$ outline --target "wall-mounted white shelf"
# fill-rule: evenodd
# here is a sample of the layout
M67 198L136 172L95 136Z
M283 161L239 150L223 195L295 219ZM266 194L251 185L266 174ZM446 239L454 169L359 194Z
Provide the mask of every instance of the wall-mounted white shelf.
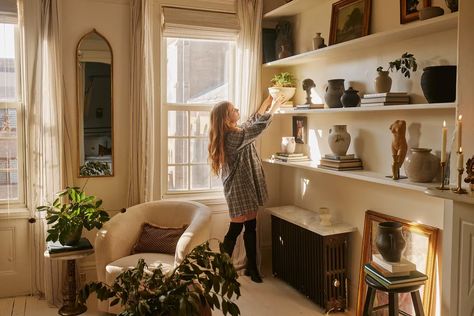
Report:
M269 159L262 160L267 163L300 169L343 177L363 181L396 187L411 190L422 192L426 191L428 187L431 187L437 185L434 183L416 183L412 182L407 179L393 180L391 178L387 177L388 173L386 174L377 173L372 171L361 170L351 171L335 171L326 169L318 168L318 163L314 161L302 162L285 162Z
M301 64L312 61L340 55L350 55L354 50L363 49L367 50L382 45L386 45L387 43L400 41L423 36L430 34L457 28L458 22L458 12L451 13L438 17L422 21L418 21L400 26L392 30L369 35L356 39L333 45L319 49L292 56L264 64L263 67L283 67Z
M292 0L292 1L276 8L264 14L263 19L274 19L284 17L293 16L305 11L315 5L315 0Z
M473 204L474 206L474 192L468 190L467 188L468 193L466 194L459 194L455 193L450 190L445 190L441 191L433 187L432 188L428 188L425 192L427 194L431 196L437 197L439 198L452 200L458 202L469 204Z
M413 104L382 106L376 106L337 108L311 109L300 110L292 108L280 108L276 114L288 114L292 115L305 114L336 113L351 112L366 112L389 111L394 111L417 110L423 110L452 109L452 110L456 109L456 103L433 103L429 104Z

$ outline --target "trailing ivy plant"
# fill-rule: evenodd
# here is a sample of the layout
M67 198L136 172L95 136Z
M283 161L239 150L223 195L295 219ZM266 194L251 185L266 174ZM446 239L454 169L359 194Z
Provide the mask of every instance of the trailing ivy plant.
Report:
M111 170L109 164L105 162L95 161L86 161L84 165L80 166L80 175L83 176L96 176L111 175Z
M406 52L400 56L402 57L390 62L388 67L387 70L394 71L398 71L400 70L405 77L410 78L410 71L416 72L418 66L415 58L414 55L407 52ZM378 73L380 71L384 71L382 65L377 68Z
M182 316L201 315L203 308L220 309L224 315L229 314L233 316L240 315L240 311L233 298L238 299L240 295L240 284L237 280L237 274L229 256L224 252L220 243L220 252L213 252L209 246L209 242L205 242L193 249L175 269L168 273L164 273L159 267L152 271L147 270L147 266L143 259L139 260L136 267L123 272L117 277L111 286L101 282L92 282L85 285L78 294L78 301L84 305L91 293L96 293L98 300L104 300L113 299L110 304L112 306L120 303L124 309L119 315L124 316L155 316L159 315L174 316Z
M89 230L96 228L100 229L103 223L109 220L109 214L100 208L102 204L102 200L98 199L94 196L88 196L79 187L67 187L65 190L57 193L57 197L51 204L37 207L40 212L45 211L47 223L53 226L48 229L48 235L45 241L50 241L54 242L59 240L63 245L77 232L79 232L83 227Z
M296 85L296 79L293 74L292 74L288 72L281 72L283 73L276 74L271 80L272 86L275 87L295 87Z

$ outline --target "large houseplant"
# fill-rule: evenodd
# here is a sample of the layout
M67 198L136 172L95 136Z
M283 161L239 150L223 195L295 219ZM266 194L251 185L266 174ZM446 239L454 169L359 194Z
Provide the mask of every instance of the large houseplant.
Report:
M389 71L400 71L405 77L410 78L411 71L414 72L417 70L417 64L416 59L413 54L406 52L400 56L402 57L390 62L389 63L386 71L381 65L377 69L378 75L375 80L375 90L379 93L390 92L392 81L389 75Z
M294 95L296 91L296 79L293 74L287 72L283 72L275 75L271 80L272 86L268 88L269 92L273 99L277 98L279 94L283 94L285 99L286 100L290 100Z
M117 277L111 286L101 282L92 282L85 285L79 293L79 302L84 304L91 293L96 293L98 300L111 300L111 306L115 305L120 303L124 309L119 315L124 316L147 316L164 315L168 316L181 315L210 315L209 308L222 310L224 315L229 314L233 316L240 315L240 311L233 298L238 299L240 295L240 284L237 280L237 274L229 256L222 249L222 244L220 244L221 252L213 252L209 246L209 242L205 242L192 250L177 267L168 273L164 273L160 268L148 272L144 259L140 259L136 267L123 272Z
M48 235L46 241L50 241L55 242L59 240L62 245L74 245L79 241L83 228L90 230L94 228L100 229L103 223L109 220L109 214L100 208L102 204L102 200L98 199L94 196L88 196L79 187L68 187L63 191L57 193L57 197L51 204L37 207L38 212L45 211L47 223L53 226L48 229Z

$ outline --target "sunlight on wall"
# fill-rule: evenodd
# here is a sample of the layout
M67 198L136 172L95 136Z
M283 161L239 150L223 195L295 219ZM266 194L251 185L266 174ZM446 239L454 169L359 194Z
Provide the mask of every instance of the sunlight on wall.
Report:
M320 150L319 139L321 139L323 135L323 131L320 129L317 130L313 129L309 129L308 134L308 144L311 160L315 161L319 161L321 158L321 154Z
M303 199L305 195L309 185L310 181L309 179L303 178L301 180L301 188L302 186L301 193L301 199Z

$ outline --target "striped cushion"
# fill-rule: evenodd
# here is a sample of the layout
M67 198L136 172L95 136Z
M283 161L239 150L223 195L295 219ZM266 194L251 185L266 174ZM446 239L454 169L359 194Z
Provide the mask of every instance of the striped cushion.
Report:
M139 253L159 253L174 254L176 249L177 242L186 229L188 225L178 228L161 227L153 225L149 223L144 223L141 234L138 240L132 250L132 254Z

